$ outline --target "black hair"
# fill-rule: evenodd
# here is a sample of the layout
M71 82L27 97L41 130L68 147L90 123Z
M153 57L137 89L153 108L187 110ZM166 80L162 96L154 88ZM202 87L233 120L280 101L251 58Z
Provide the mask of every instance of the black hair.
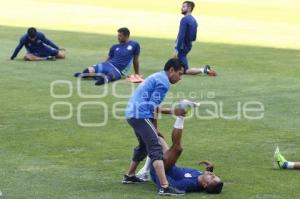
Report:
M212 183L208 184L206 188L205 187L205 192L211 194L217 194L221 193L223 186L223 182L219 181L221 182Z
M128 28L124 27L121 28L120 29L119 27L118 32L121 33L125 36L129 36L130 34L130 32Z
M36 28L32 27L30 27L29 29L28 27L27 33L30 38L34 38L36 36L37 32Z
M185 4L189 5L187 6L191 8L191 10L192 12L195 6L195 3L191 1L184 1L183 4L187 3Z
M164 67L164 71L169 71L170 68L172 68L176 71L180 70L184 67L183 64L179 59L175 58L170 58L172 59L169 59L166 63Z

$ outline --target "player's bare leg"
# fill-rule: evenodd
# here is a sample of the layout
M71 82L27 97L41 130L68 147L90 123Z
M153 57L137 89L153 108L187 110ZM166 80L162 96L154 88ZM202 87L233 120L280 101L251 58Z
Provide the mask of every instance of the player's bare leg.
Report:
M185 74L192 75L196 75L201 74L211 76L215 76L218 74L208 65L204 66L206 67L200 68L188 68L185 72Z
M24 60L29 61L39 61L50 60L55 60L55 56L54 59L52 58L54 57L40 57L35 55L31 53L27 53L26 55L25 53Z

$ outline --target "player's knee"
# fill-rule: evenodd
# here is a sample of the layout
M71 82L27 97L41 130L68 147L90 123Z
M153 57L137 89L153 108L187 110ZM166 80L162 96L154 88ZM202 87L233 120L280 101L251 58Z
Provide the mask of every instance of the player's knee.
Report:
M90 66L90 67L87 68L90 74L91 73L95 73L95 71L96 73L95 68Z

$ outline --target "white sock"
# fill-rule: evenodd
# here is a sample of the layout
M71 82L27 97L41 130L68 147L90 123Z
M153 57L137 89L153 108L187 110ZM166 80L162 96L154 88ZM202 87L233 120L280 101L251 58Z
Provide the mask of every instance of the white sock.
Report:
M137 175L139 175L147 172L150 171L151 162L151 158L150 160L149 156L147 156L144 166L138 171Z
M294 169L294 167L295 163L293 162L288 162L287 165L287 169Z
M203 75L204 73L204 68L199 68L200 71Z
M177 129L183 129L184 125L184 117L178 116L180 117L177 117L173 127Z

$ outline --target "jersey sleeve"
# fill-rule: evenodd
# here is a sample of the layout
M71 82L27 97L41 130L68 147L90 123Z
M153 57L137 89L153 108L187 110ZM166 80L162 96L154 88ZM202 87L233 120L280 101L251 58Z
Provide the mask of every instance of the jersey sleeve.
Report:
M45 35L41 33L41 41L50 46L56 49L58 49L60 48L51 41L52 40L47 39Z
M155 107L157 107L164 99L168 90L168 89L164 84L160 82L155 82L157 83L153 83L155 88L150 97L150 99L149 101L151 105L152 105L150 109L151 109L151 112L155 113Z
M140 52L140 46L138 42L136 42L135 45L133 53L134 56L139 56Z
M182 18L180 22L179 32L178 33L175 49L178 51L183 47L184 40L187 28L187 24L188 26L186 19L187 18Z
M110 59L114 57L114 55L115 45L114 45L110 48L109 53L108 55Z
M16 47L12 56L11 55L11 59L14 59L25 44L26 40L26 38L24 37L22 37L19 42L18 46Z

